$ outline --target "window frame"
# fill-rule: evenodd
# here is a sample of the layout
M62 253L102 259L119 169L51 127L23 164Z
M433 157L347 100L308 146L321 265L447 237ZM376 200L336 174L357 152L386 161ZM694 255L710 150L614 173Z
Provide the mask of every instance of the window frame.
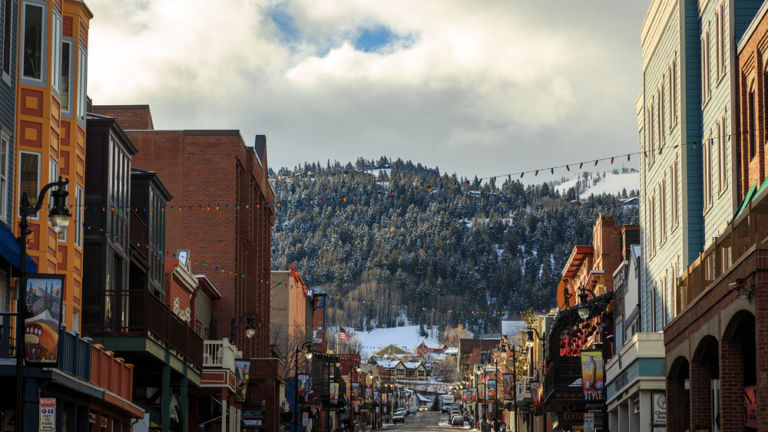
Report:
M4 127L0 131L0 214L0 220L10 224L10 213L8 207L8 202L10 198L8 195L10 184L12 188L12 182L9 181L10 165L10 161L14 156L12 149L12 143L9 132ZM6 141L6 150L4 154L2 151L2 142ZM5 173L3 176L3 169Z
M679 188L678 184L679 178L679 160L676 155L672 167L672 176L671 174L672 188L671 192L672 194L672 232L679 226L680 220L680 213L679 207L680 203L679 198Z
M75 209L74 219L75 224L74 231L74 245L82 249L83 245L83 225L84 221L83 216L83 187L77 183L75 186L75 203L74 201Z
M19 180L18 183L18 196L20 201L23 192L22 189L22 183L21 179L22 171L21 167L22 165L21 160L24 155L33 155L37 157L37 180L36 191L40 191L41 182L42 156L40 152L36 152L24 150L20 150L19 153L19 168L16 174ZM39 211L33 215L28 216L28 219L37 220L39 219ZM29 199L36 203L37 198L37 194ZM18 217L21 217L20 210L18 211Z
M81 42L78 45L77 74L78 78L77 91L77 120L83 125L85 125L86 109L87 85L87 51Z
M62 66L61 63L63 28L63 19L61 14L54 8L52 15L53 17L51 25L51 60L50 64L51 82L51 90L58 96L60 97L61 75Z
M73 96L74 80L73 72L74 70L74 48L75 42L73 38L69 37L63 37L61 42L62 46L61 51L61 70L62 76L60 96L62 117L68 118L72 118L73 114L72 100ZM65 51L69 59L66 78L64 75L64 67L63 62ZM65 83L67 86L67 93L68 97L66 107L63 98L64 94L63 89ZM65 45L68 45L68 49L65 49Z
M14 34L13 29L13 21L12 17L13 11L13 0L2 0L2 7L3 30L2 35L2 51L0 54L2 57L2 64L0 64L0 69L2 72L2 78L10 87L11 83L11 79L12 61L13 57L10 53L13 51L12 36Z
M20 46L22 52L18 54L21 59L20 72L19 76L22 83L24 84L44 87L47 83L46 77L47 65L47 46L48 10L48 5L44 2L36 0L24 0L21 5L22 7L22 17L20 25L21 31L21 41ZM25 76L24 67L26 56L24 48L26 44L27 7L39 7L42 11L42 25L40 49L40 78Z
M708 132L706 137L704 138L702 147L703 151L702 159L703 167L703 185L704 201L703 206L704 210L704 214L706 214L713 204L712 199L713 192L712 183L712 152L713 140L711 137L711 133Z

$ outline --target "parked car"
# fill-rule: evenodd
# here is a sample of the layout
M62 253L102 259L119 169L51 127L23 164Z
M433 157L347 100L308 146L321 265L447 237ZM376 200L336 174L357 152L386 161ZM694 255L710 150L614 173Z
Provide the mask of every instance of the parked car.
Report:
M451 420L451 425L454 426L463 426L464 424L464 420L462 416L458 415L454 415Z
M396 412L395 412L392 417L392 422L395 423L404 423L405 419L405 412L404 410L400 410Z

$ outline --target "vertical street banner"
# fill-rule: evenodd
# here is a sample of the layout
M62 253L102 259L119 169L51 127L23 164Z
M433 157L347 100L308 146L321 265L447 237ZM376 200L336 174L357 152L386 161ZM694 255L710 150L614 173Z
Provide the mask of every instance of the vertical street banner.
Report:
M486 385L484 384L479 384L478 387L478 399L481 400L485 400L487 399L486 390Z
M374 391L373 394L373 399L374 403L378 404L380 400L379 393L378 391Z
M514 388L515 384L514 379L514 374L503 374L502 379L503 377L503 399L513 399L514 395Z
M24 342L27 362L33 365L53 366L57 364L58 358L58 351L59 331L61 320L63 289L64 285L64 275L48 274L31 274L26 277L25 282L26 299L25 310Z
M331 406L332 405L336 405L338 404L339 392L339 383L335 382L331 382L333 383L330 383L330 392L329 397Z
M598 403L605 401L604 386L604 367L602 353L599 351L581 351L582 384L585 403Z
M39 403L40 415L38 432L56 432L56 398L39 398Z
M497 396L497 380L495 379L489 379L488 382L487 386L488 398L490 400L496 400Z
M239 402L244 402L246 397L246 393L249 377L250 366L251 364L250 360L235 360L236 372L237 387L236 398Z
M298 399L299 403L305 404L309 402L310 374L298 374Z
M351 397L354 401L355 400L359 399L360 395L360 383L356 382L352 382L350 388L351 386Z
M371 388L366 388L365 391L365 401L367 402L371 402L371 396L372 398L371 392L372 392Z

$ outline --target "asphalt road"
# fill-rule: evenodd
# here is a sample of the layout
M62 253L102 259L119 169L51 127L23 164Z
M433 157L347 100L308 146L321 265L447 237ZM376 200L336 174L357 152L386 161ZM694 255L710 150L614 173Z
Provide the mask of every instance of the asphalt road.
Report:
M446 431L463 432L471 428L467 425L462 427L458 426L450 426L448 423L448 415L437 412L430 411L426 412L421 412L407 416L403 424L399 423L395 425L387 425L387 431L410 432L439 432Z

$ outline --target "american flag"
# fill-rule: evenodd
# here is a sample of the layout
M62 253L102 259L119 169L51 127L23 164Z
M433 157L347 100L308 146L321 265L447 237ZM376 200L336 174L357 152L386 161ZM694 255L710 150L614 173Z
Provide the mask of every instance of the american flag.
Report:
M344 329L340 327L339 334L339 339L349 342L351 340L351 336L349 332L348 332Z

